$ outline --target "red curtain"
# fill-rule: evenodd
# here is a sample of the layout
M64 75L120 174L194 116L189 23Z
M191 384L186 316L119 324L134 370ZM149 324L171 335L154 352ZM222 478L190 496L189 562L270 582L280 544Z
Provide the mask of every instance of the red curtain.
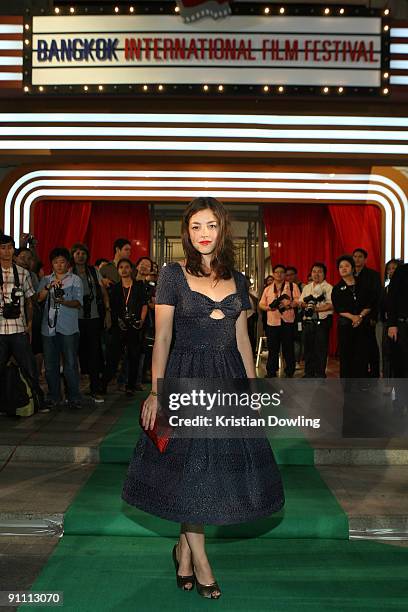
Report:
M115 239L122 237L130 239L132 247L132 261L136 261L140 256L149 256L150 234L150 220L148 204L118 201L110 202L99 201L92 204L92 212L86 235L85 242L90 249L92 261L102 257L112 260L113 256L112 246Z
M37 203L34 209L34 234L38 241L38 250L40 258L43 262L47 272L50 268L49 263L49 254L52 248L59 246L65 246L69 249L73 243L79 241L83 242L86 234L91 214L92 206L91 202L56 200L58 201L45 200Z
M113 256L112 246L115 239L121 237L130 239L132 246L132 257L133 261L144 255L149 255L150 233L150 222L148 204L116 201L112 202L100 201L96 202L66 201L61 200L55 201L45 200L37 203L34 210L34 233L38 241L38 252L47 272L49 270L48 259L50 250L57 246L63 246L70 249L74 242L84 242L90 250L92 262L101 257L111 260Z

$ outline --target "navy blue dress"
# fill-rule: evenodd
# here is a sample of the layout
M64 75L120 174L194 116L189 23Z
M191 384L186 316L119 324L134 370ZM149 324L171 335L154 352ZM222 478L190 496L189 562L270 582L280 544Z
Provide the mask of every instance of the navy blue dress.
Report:
M121 497L128 503L144 511L171 521L215 525L241 523L267 516L281 509L285 501L281 476L267 438L203 439L170 439L165 453L160 453L148 436L142 431L129 466ZM156 304L175 305L174 326L175 341L169 355L165 377L178 378L246 378L245 368L236 343L236 321L241 311L251 308L244 276L235 270L234 275L237 291L218 302L190 288L182 268L177 262L161 268L156 293ZM221 319L210 318L210 314L216 308L220 308L225 316Z

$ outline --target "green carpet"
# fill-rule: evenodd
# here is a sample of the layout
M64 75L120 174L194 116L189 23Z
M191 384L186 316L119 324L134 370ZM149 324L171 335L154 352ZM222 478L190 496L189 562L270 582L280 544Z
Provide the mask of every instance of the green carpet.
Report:
M64 591L64 612L184 612L206 610L237 612L304 612L357 610L361 612L407 610L408 604L407 578L408 574L408 549L368 541L316 540L276 540L254 539L243 542L238 540L208 541L207 549L224 595L216 603L202 598L195 591L187 593L176 588L171 556L171 551L174 541L164 538L136 538L97 536L70 536L66 535L55 550L41 574L32 587L33 591ZM33 606L20 606L21 612L38 609Z
M268 518L234 526L208 526L205 533L212 537L251 537L258 536L276 538L348 538L348 518L323 481L319 473L314 467L304 466L281 466L281 473L283 478L286 500L284 509ZM64 529L66 534L112 535L125 536L173 536L177 534L178 524L145 513L122 502L120 495L127 470L127 465L113 464L104 464L98 466L73 502L65 516Z
M112 428L99 447L100 463L121 463L128 464L132 455L134 448L140 434L139 419L139 413L140 399L136 398L125 410L122 416ZM314 453L307 441L302 438L275 438L270 440L275 456L277 463L281 465L314 465ZM146 394L139 394L142 399Z

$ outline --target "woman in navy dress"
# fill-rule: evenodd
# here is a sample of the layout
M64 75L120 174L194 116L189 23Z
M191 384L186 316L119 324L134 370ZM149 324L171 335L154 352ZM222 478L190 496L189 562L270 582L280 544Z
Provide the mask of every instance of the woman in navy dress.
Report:
M200 596L218 598L222 593L214 577L205 549L204 524L217 525L245 522L268 516L280 510L285 503L281 476L267 438L201 439L171 438L165 452L161 453L143 430L130 463L122 495L126 502L154 515L181 523L180 538L173 551L178 587L190 590L196 585ZM146 400L142 414L143 427L152 429L157 413L157 380L164 378L220 378L231 379L256 378L251 346L248 335L246 311L250 306L245 277L234 269L234 252L228 216L224 206L213 198L196 198L185 210L182 223L182 241L186 257L185 264L171 263L161 269L156 292L156 330L152 368L152 392Z

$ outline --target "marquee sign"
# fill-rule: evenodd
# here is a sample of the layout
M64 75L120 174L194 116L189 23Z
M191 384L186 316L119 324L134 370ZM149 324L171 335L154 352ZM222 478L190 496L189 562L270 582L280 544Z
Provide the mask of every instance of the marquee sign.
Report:
M179 15L173 15L53 16L36 16L32 18L31 86L107 86L120 85L195 86L301 86L378 89L383 86L383 72L387 67L384 57L384 26L380 16L355 17L236 15L218 21L208 18L192 23L184 23Z

